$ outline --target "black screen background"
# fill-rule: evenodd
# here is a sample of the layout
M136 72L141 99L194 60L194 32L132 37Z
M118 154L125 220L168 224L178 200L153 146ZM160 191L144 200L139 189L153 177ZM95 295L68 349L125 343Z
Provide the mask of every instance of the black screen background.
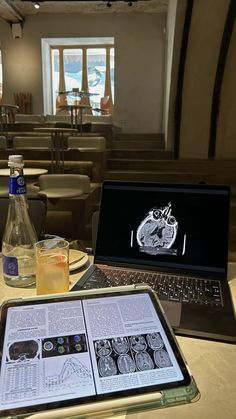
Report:
M120 187L108 182L104 186L101 204L100 218L97 241L96 258L103 260L108 258L116 262L121 261L140 264L149 264L169 268L179 266L184 269L195 269L217 272L225 272L227 263L229 195L223 188L219 194L217 189L213 187L197 186L192 188L183 186L169 187L165 185L154 187L139 187L134 185L125 189L124 185ZM172 205L172 214L178 222L178 233L173 247L178 249L178 255L157 255L153 256L140 251L136 241L136 230L149 211L154 207L160 208L166 206L170 201ZM186 235L186 247L185 254L181 255L184 235ZM131 233L134 229L133 247L130 246Z

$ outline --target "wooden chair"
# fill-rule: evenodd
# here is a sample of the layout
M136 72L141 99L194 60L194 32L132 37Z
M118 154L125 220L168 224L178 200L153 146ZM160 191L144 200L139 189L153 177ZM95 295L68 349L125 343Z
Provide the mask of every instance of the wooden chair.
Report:
M84 149L101 151L106 149L106 140L104 137L100 136L95 137L75 136L69 136L68 139L68 148L80 149L80 148Z
M15 136L13 139L13 148L16 149L36 149L34 148L41 149L51 149L51 141L52 141L50 136L46 137L47 136L38 137L40 136Z
M108 114L111 113L112 107L111 99L110 96L105 96L100 99L100 107L103 112Z
M47 229L48 233L56 234L76 239L84 239L87 233L87 226L91 217L95 201L97 198L97 190L95 190L93 185L90 184L90 179L87 175L73 174L50 174L48 175L43 175L39 177L39 189L38 194L47 198ZM53 226L52 231L49 231L48 225Z
M0 149L6 149L7 145L7 141L5 136L0 136Z
M38 194L45 196L49 199L57 198L68 198L77 197L83 194L90 194L90 180L87 175L73 174L49 174L47 175L41 175L39 178L39 189Z
M8 196L9 190L9 178L4 176L0 176L0 196Z

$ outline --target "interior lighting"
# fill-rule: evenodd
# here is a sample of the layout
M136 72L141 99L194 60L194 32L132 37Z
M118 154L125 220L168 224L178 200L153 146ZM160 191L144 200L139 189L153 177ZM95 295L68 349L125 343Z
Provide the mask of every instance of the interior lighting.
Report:
M34 3L34 5L35 9L39 9L40 8L40 4L38 2Z

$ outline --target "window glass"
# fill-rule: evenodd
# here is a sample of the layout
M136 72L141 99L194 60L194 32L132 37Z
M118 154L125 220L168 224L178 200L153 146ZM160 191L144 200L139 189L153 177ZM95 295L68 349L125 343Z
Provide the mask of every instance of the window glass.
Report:
M74 88L78 88L81 89L82 83L82 49L64 49L63 53L64 59L64 65L65 83L65 87L66 91L70 91ZM70 103L70 100L68 100L68 103ZM72 98L67 98L70 99Z
M59 87L59 50L55 49L52 49L52 87L53 105L53 113L57 112L56 111L56 99L58 95Z
M44 114L54 114L62 112L61 106L69 104L70 105L80 103L81 99L81 95L75 93L75 91L69 94L60 95L59 92L70 91L78 89L88 91L88 93L98 93L82 99L83 104L92 105L103 110L98 112L93 111L94 114L112 113L114 101L114 67L115 63L114 56L114 37L90 37L88 38L42 38L42 56L43 78L43 92ZM106 54L110 52L110 60L109 64L110 70L110 81L105 79L108 68ZM108 99L105 105L106 109L104 112L104 99ZM82 61L86 56L86 63ZM106 94L104 95L106 86Z
M87 73L84 77L88 82L88 91L91 95L89 98L89 104L94 108L98 108L92 113L100 115L101 101L105 94L105 90L107 65L110 64L110 78L109 91L108 95L112 97L114 103L114 48L106 45L90 45L82 44L77 46L69 47L57 44L57 46L52 46L51 49L52 91L53 113L60 112L60 105L66 104L70 105L75 104L82 98L72 90L83 90L83 74L84 69L83 64L83 51L86 56L87 61L87 65L86 69ZM64 66L60 66L60 59L63 57ZM107 55L110 50L110 62L107 61ZM61 96L61 91L71 92Z
M115 59L115 53L114 48L111 48L110 51L110 70L111 84L111 88L113 100L114 103L114 98L115 94L114 89L114 75Z
M106 49L102 48L88 48L87 51L87 66L88 82L89 92L93 94L90 98L90 102L92 107L100 107L100 100L104 95L105 86L106 64Z

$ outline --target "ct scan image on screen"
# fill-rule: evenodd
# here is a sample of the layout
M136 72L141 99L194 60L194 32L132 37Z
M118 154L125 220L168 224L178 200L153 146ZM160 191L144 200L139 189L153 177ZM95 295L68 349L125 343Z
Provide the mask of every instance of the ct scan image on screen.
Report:
M165 206L159 208L155 207L151 209L141 222L136 231L136 238L140 251L152 255L156 255L160 254L165 255L177 255L179 252L178 248L175 245L176 238L178 230L178 221L172 213L171 202L167 202L169 203ZM182 245L182 250L180 249L183 255L185 251L186 234L184 235ZM132 230L131 235L131 247L133 244L133 237L134 233Z

